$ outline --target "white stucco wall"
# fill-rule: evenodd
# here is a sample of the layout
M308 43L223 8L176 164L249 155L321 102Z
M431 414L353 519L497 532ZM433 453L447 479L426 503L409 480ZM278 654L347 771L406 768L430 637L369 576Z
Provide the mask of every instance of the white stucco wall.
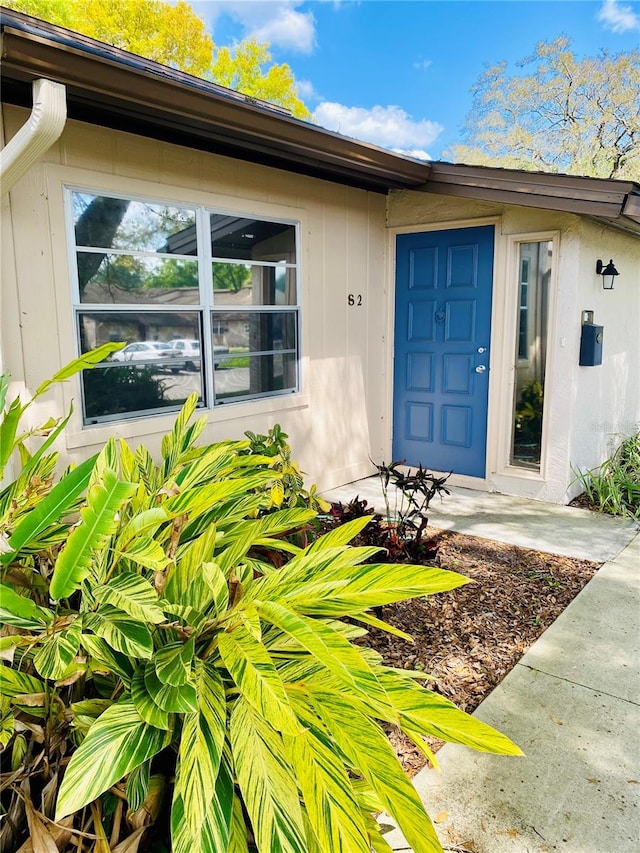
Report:
M384 440L381 423L386 365L381 343L384 334L381 307L386 277L385 196L113 131L69 121L59 143L18 183L3 203L2 260L2 347L5 369L29 392L76 355L63 201L65 184L162 200L202 204L250 214L299 220L301 224L302 388L300 394L223 406L208 412L209 424L204 439L242 438L244 431L265 432L277 421L289 435L295 458L312 481L324 489L365 476L371 472L370 454L381 454ZM162 415L83 429L78 402L62 448L64 462L94 452L113 434L158 451L161 437L171 426L174 416ZM79 399L79 384L75 379L51 393L34 414L36 418L65 411L72 398ZM24 109L4 107L4 135L10 139L29 115ZM362 306L347 307L348 293L362 294Z
M276 421L288 432L295 456L311 481L324 488L349 482L371 473L370 458L389 461L392 441L394 248L397 232L492 223L497 226L489 394L489 433L486 480L460 483L564 503L578 488L570 488L572 467L593 467L609 454L613 433L632 433L640 421L640 240L573 215L408 191L392 192L389 197L71 121L59 141L2 201L1 349L3 366L27 393L76 355L63 201L64 185L223 208L245 214L298 220L301 224L302 393L210 409L205 440L242 437L246 429L265 433ZM515 342L517 241L553 239L555 247L546 385L543 461L539 474L509 466ZM78 403L62 447L64 462L96 451L113 433L158 452L161 436L170 429L174 417L162 415L95 427L82 427ZM588 309L604 327L604 363L594 368L578 367L581 311ZM40 403L35 419L64 412L80 390L75 379ZM595 260L613 257L621 274L612 293L605 293L595 272ZM3 108L4 139L10 139L29 115L25 109ZM347 294L362 295L362 306L347 307Z
M604 328L602 365L598 367L580 367L576 369L572 392L573 417L569 451L572 466L582 469L594 467L610 454L623 438L640 430L640 239L632 239L592 222L584 222L577 280L578 310L594 310L594 322ZM595 261L600 258L606 264L612 257L619 272L613 291L603 290L600 276L595 275ZM571 490L571 496L579 490L575 484Z

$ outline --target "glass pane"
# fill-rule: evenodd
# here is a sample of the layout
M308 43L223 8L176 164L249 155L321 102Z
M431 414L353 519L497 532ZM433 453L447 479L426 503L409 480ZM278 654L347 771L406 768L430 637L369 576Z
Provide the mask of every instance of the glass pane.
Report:
M141 256L105 254L78 251L77 260L79 281L84 283L80 290L80 301L84 303L105 304L199 304L198 261L156 258Z
M547 324L552 255L552 241L520 244L520 272L517 347L515 356L515 381L511 464L536 470L540 468L547 341Z
M94 422L116 415L131 415L182 405L189 395L195 391L203 401L202 365L200 351L200 318L198 313L169 313L84 312L79 317L79 332L83 352L108 341L122 341L128 343L123 349L111 355L109 359L92 370L83 372L85 422Z
M268 355L231 355L226 359L220 360L214 372L215 399L217 404L231 401L235 399L255 397L280 392L297 390L297 361L295 353L279 353Z
M257 305L270 306L280 306L295 305L297 301L296 292L296 273L294 268L283 265L275 266L262 266L224 262L213 262L213 273L214 301L216 305L251 306Z
M231 258L239 260L267 261L295 263L296 258L295 229L294 225L222 214L210 214L212 254L214 258Z
M72 195L76 245L80 246L187 255L197 255L195 211L187 208L74 192Z
M295 350L297 341L296 328L297 312L273 312L249 311L217 312L212 314L212 331L214 344L227 346L230 353L252 353L270 351Z

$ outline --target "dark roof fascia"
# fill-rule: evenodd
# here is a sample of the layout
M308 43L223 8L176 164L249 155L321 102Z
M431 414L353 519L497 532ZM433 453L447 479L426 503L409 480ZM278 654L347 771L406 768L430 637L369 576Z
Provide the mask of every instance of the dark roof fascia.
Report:
M422 190L431 193L537 208L568 212L588 217L613 227L636 234L640 234L640 184L634 181L595 178L478 166L432 162L431 176Z
M220 86L4 8L0 10L2 29L2 100L31 108L31 81L42 77L67 86L68 114L70 118L233 157L368 190L385 193L389 189L421 186L429 177L430 165L320 128Z

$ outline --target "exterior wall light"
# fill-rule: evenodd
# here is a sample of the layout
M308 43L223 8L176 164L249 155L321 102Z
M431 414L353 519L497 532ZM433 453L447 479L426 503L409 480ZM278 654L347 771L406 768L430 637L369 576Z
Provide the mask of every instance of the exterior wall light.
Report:
M596 263L596 274L602 276L603 289L608 290L612 290L614 286L615 277L620 275L615 267L612 258L606 266L604 266L602 260L598 259Z

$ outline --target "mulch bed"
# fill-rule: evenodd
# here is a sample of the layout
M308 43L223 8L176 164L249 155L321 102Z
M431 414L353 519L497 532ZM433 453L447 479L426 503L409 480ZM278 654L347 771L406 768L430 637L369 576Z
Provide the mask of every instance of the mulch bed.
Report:
M383 619L413 636L414 644L375 629L362 641L377 650L388 664L396 667L423 671L435 678L427 686L450 699L463 710L471 713L514 666L540 635L549 627L599 569L598 563L549 554L447 531L435 531L429 528L429 537L437 547L437 557L428 563L456 571L471 578L473 582L450 592L385 607ZM406 771L413 777L427 761L402 734L395 730L388 733ZM435 751L443 745L442 741L429 740L430 747Z

